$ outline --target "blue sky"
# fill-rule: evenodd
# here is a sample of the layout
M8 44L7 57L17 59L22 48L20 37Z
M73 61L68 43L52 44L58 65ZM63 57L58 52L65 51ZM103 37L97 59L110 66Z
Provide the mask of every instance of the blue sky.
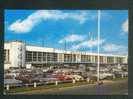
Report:
M66 44L67 51L68 50L86 51L89 52L89 51L96 52L97 50L97 19L98 21L97 14L98 10L5 10L5 41L17 40L21 40L24 41L28 44L40 46L53 47L53 48L64 49ZM127 55L128 49L128 11L126 10L101 10L101 23L100 52L102 53L119 54L123 55Z

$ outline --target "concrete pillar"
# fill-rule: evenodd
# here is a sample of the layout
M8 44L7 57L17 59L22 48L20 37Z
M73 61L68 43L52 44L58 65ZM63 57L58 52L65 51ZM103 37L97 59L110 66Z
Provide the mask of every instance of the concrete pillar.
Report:
M36 52L36 60L38 63L38 52Z
M93 62L93 56L91 55L90 57L92 58L90 59L92 64Z
M107 65L107 56L103 56L105 57L105 62Z
M8 92L10 88L8 84L6 85L6 89Z
M92 56L92 63L95 63L95 56Z
M8 50L6 50L5 57L6 55L6 59L4 60L8 61Z
M79 62L81 62L81 54L77 54L76 56L76 60L77 64Z
M102 56L104 57L103 60L104 58L104 63L108 63L106 61L106 56Z
M73 59L73 52L71 52L71 62L73 63L74 62Z
M32 63L33 61L33 50L32 53L32 57L31 55L32 59Z
M36 82L34 82L34 88L38 87L37 86Z
M43 52L41 52L41 61L43 64Z
M47 59L48 61L47 55L49 54L46 53L46 63L48 63L48 62Z

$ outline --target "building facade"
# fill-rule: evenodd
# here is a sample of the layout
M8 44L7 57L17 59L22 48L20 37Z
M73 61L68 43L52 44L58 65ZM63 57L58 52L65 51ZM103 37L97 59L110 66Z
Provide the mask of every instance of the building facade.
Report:
M24 67L24 69L27 65L36 66L45 66L49 64L76 64L97 63L98 58L97 53L80 52L74 51L68 51L56 49L52 48L42 47L27 45L23 42L17 41L13 41L4 44L4 67L5 69L14 68L20 68ZM127 64L127 56L113 55L104 54L100 54L100 63L103 64Z

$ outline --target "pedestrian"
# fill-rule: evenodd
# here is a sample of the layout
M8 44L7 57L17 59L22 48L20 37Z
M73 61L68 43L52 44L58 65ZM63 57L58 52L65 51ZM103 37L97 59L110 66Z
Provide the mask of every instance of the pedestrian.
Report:
M98 85L102 85L103 83L103 81L101 79L99 82L98 80Z

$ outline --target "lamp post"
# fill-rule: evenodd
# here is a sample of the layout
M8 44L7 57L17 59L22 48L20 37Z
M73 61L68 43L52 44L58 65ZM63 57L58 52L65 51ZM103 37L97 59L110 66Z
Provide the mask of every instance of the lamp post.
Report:
M90 46L90 52L91 54L90 61L92 64L92 46ZM92 37L92 33L90 31L89 34L91 45L92 43L92 39L93 41Z
M100 59L100 55L99 57L100 48L99 50L100 45L99 41L100 43L100 15L101 13L99 9L98 11L98 41L97 39L98 45L97 44L98 48L97 49L98 57L97 70L97 82L99 82L99 77L100 77L99 73L100 75L99 71L100 61L99 63Z

